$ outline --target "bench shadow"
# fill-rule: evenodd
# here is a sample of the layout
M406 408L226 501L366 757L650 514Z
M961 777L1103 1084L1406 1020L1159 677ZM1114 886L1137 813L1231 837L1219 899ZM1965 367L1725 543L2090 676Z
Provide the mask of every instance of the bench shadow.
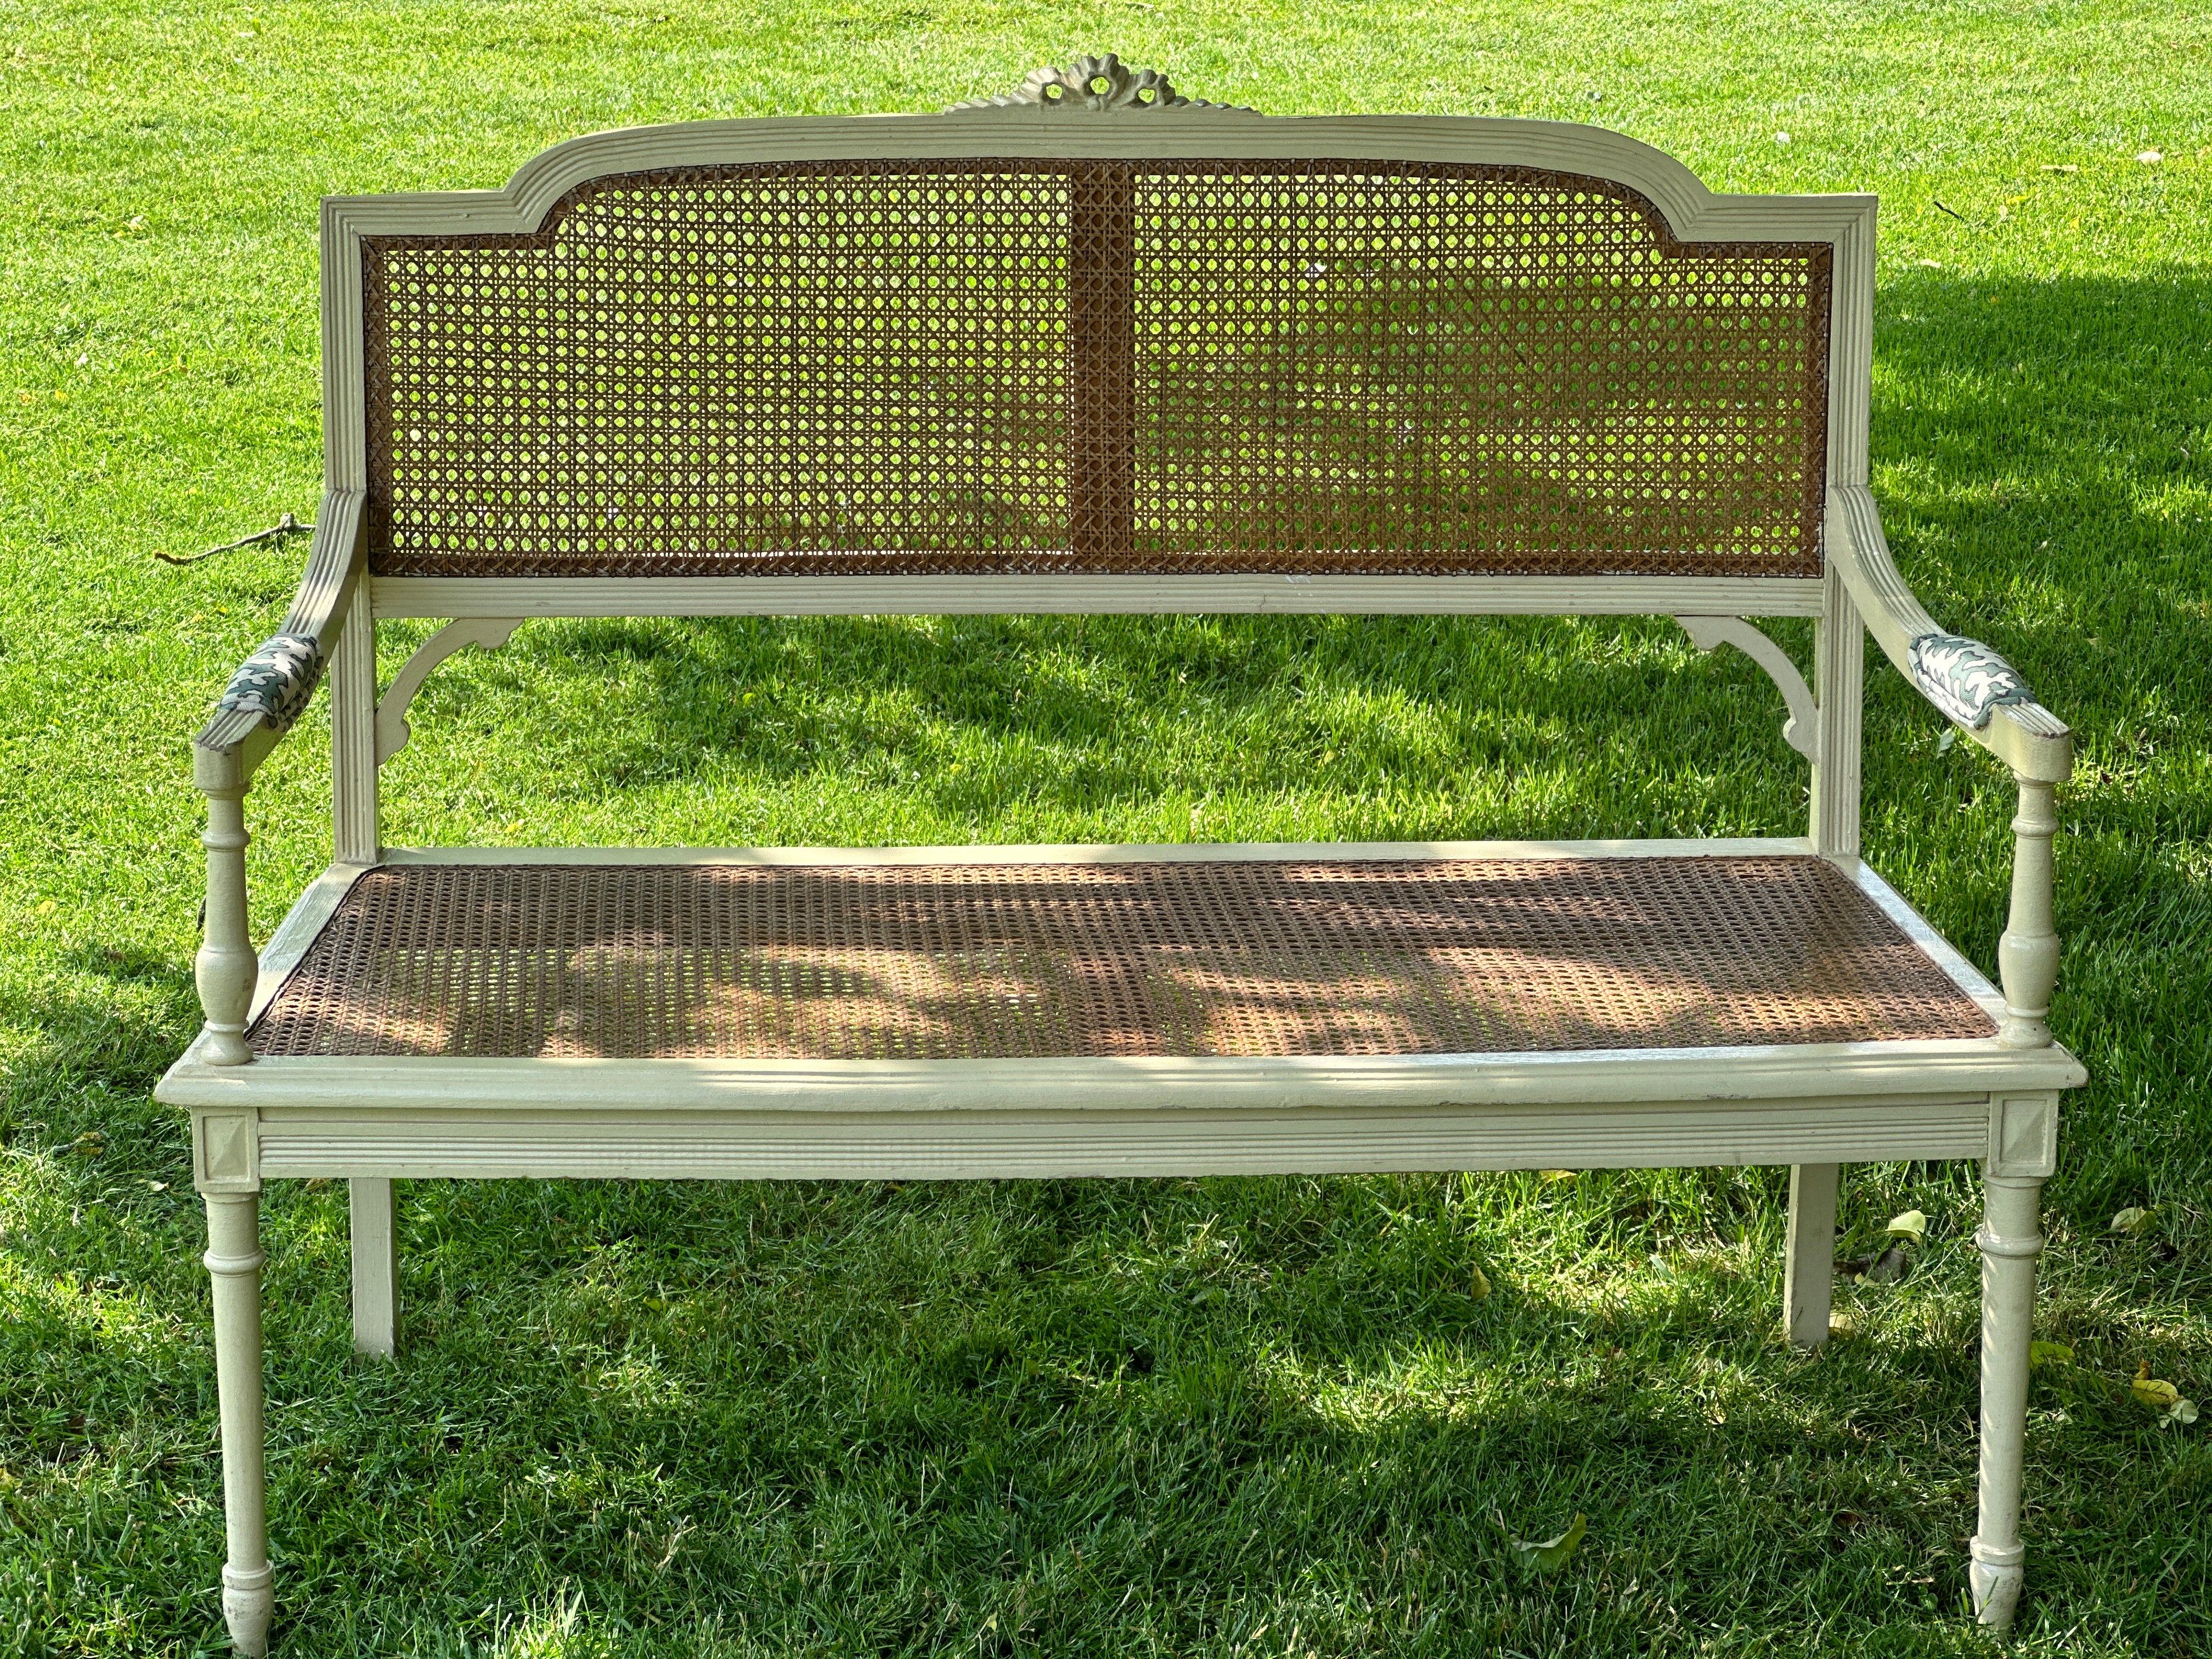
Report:
M1948 1626L1972 1516L1975 1366L1972 1316L1906 1320L1805 1361L1774 1340L1778 1273L1689 1267L1663 1288L1617 1263L1609 1276L1644 1281L1615 1298L1562 1298L1443 1228L1407 1244L1353 1212L1409 1194L1385 1177L1346 1183L1316 1206L1286 1181L1036 1182L768 1190L718 1199L596 1183L521 1191L463 1182L435 1202L439 1260L398 1373L374 1372L374 1410L335 1405L319 1456L280 1460L276 1473L295 1571L351 1578L374 1599L404 1592L356 1538L360 1505L431 1484L455 1536L510 1527L502 1576L572 1581L596 1611L679 1627L739 1615L749 1594L774 1594L801 1620L859 1620L890 1652L932 1620L992 1649L986 1619L1018 1621L1024 1651L1096 1640L1100 1607L1157 1595L1191 1602L1200 1625L1229 1626L1243 1609L1318 1607L1440 1607L1466 1629L1500 1618L1552 1637L1528 1650L1632 1650L1638 1632L1735 1620L1814 1595L1832 1626ZM1507 1539L1550 1536L1581 1511L1593 1528L1577 1564L1553 1581L1516 1565ZM500 1357L510 1425L441 1417L453 1389ZM1095 1230L1121 1232L1136 1272L1099 1273L1083 1242ZM1244 1253L1185 1248L1214 1210ZM471 1212L501 1240L494 1262L453 1227ZM1486 1257L1494 1288L1480 1301L1467 1291L1469 1263ZM1157 1243L1125 1233L1137 1209L1163 1221ZM301 1410L341 1381L305 1378ZM835 1252L868 1255L856 1275Z
M1956 632L1978 631L2022 668L2046 702L2091 738L2139 720L2156 702L2212 708L2212 590L2206 496L2212 485L2212 274L2171 265L2131 277L1969 277L1911 265L1885 276L1878 301L1873 420L1875 488L1899 565L1936 617Z
M647 688L571 753L563 783L598 794L738 769L781 788L820 775L877 779L950 819L986 825L1013 806L1103 812L1168 791L1301 791L1432 776L1443 753L1472 769L1524 770L1582 749L1580 787L1606 794L1600 774L1626 764L1759 772L1794 764L1776 736L1782 714L1772 688L1734 652L1697 661L1663 624L1642 620L1282 617L859 619L569 622L525 630L507 653L517 678L556 685L558 704L588 706L592 684L615 673L642 677ZM2212 629L2202 493L2212 482L2205 410L2212 404L2212 277L2172 266L2130 278L1973 278L1911 266L1887 276L1879 299L1874 422L1876 485L1899 564L1941 623L1996 645L2087 740L2150 741L2176 711L2212 709ZM1869 678L1877 726L1934 730L1913 695L1875 656ZM947 757L980 744L1005 763L954 769ZM1604 813L1634 823L1639 805L1624 790ZM1802 660L1808 630L1777 627ZM1869 769L1888 763L1875 740Z

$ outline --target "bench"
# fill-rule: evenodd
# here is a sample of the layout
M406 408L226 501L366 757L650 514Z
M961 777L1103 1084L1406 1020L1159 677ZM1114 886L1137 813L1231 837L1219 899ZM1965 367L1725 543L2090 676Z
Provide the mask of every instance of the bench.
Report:
M1827 1336L1838 1166L1848 1161L1978 1158L1984 1172L1980 1493L1970 1587L1983 1622L2006 1626L2021 1592L2021 1476L2040 1182L2053 1170L2058 1097L2085 1073L2051 1036L2052 790L2070 773L2070 735L1991 650L1937 628L1893 567L1867 482L1875 203L1870 196L1721 197L1654 149L1591 127L1470 118L1273 118L1194 100L1109 57L1035 73L1015 94L928 117L722 121L598 134L546 151L500 191L327 200L321 217L327 486L297 603L230 684L194 749L209 817L201 1031L157 1091L191 1114L194 1179L208 1206L228 1537L223 1604L239 1650L264 1653L274 1601L264 1510L258 1191L269 1178L349 1179L356 1347L395 1351L393 1177L920 1178L1790 1165L1784 1324L1800 1346ZM495 647L533 617L1274 612L1671 616L1701 648L1739 647L1774 680L1812 781L1805 836L1746 841L830 849L386 848L378 837L378 769L407 744L409 699L456 649ZM1996 990L1857 856L1864 634L1899 672L2019 780L2012 902ZM326 674L331 695L335 856L257 957L247 927L243 796ZM446 620L380 692L374 630L398 617ZM1811 684L1754 618L1814 620Z

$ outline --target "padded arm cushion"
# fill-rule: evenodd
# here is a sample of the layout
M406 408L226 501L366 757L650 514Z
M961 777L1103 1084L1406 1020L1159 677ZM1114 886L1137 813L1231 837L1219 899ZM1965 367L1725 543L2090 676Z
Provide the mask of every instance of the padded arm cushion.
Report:
M1872 494L1864 485L1837 485L1829 489L1827 555L1876 641L1901 672L1932 705L2028 780L2062 782L2072 774L2070 728L2037 701L2017 671L1986 645L1941 629L1911 592L1890 557Z
M218 713L249 713L260 714L263 724L280 734L289 730L306 708L319 682L326 656L316 635L283 633L267 640L234 675L215 707Z

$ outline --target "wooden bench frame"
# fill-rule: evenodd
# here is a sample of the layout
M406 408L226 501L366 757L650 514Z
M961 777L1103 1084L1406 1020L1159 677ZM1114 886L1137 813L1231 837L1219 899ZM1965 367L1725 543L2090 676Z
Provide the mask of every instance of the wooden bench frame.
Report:
M271 1176L351 1179L356 1348L387 1355L396 1347L393 1176L954 1177L1791 1164L1785 1327L1805 1346L1827 1336L1838 1165L1848 1161L1972 1157L1984 1165L1980 1514L1970 1572L1982 1622L2007 1626L2021 1590L2021 1481L2039 1186L2054 1168L2058 1096L2086 1079L2045 1023L2059 952L2051 926L2052 789L2070 774L2070 736L1992 653L1937 629L1891 563L1867 479L1875 204L1871 196L1715 196L1677 161L1615 133L1561 124L1439 118L1268 118L1177 100L1164 82L1103 59L1036 75L1014 99L929 117L715 122L599 134L544 152L500 191L328 200L322 218L326 487L304 580L279 639L246 665L195 748L195 781L209 799L207 917L197 972L207 1024L157 1091L192 1115L194 1178L209 1209L228 1541L223 1605L239 1650L264 1654L273 1603L264 1503L258 1193ZM1003 156L1148 158L1224 155L1504 162L1604 177L1643 192L1682 240L1827 242L1833 248L1826 574L1821 578L1378 576L704 577L616 580L378 578L365 572L362 237L534 229L564 191L608 173L743 161ZM1580 857L1753 853L1815 854L1844 871L2001 1024L1993 1038L1757 1048L1361 1058L804 1062L254 1058L244 1034L356 879L379 864L438 861L1036 861L1241 858ZM1267 611L1675 616L1703 649L1735 643L1769 672L1791 708L1790 741L1812 762L1811 823L1804 838L1729 842L1282 848L542 850L386 848L378 836L377 768L406 742L405 707L425 675L456 648L496 646L530 617ZM2011 768L2019 783L2014 875L1998 993L1858 859L1863 627L1923 695ZM258 956L247 933L243 799L256 767L311 697L326 659L332 699L335 858ZM384 618L448 617L379 699L374 629ZM1813 684L1747 617L1816 619Z

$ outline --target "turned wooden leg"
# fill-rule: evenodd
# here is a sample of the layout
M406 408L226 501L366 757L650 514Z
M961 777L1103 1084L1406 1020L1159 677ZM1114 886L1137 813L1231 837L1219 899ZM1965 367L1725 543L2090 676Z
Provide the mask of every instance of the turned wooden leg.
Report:
M387 1177L355 1177L349 1181L351 1266L355 1352L388 1358L396 1352L396 1246L392 1180Z
M1832 1164L1793 1166L1790 1177L1784 1314L1789 1341L1795 1346L1811 1350L1826 1342L1830 1332L1835 1240L1840 1165Z
M2023 1550L2020 1531L2027 1396L2037 1257L2044 1243L2038 1231L2038 1203L2041 1178L1984 1174L1984 1220L1976 1237L1983 1259L1978 1528L1970 1545L1972 1601L1982 1625L2007 1629L2014 1620L2023 1583Z
M213 1278L213 1304L222 1434L228 1557L222 1576L226 1621L236 1651L254 1659L264 1659L273 1607L272 1577L266 1548L260 1276L264 1259L258 1240L258 1194L207 1194L210 1245L204 1259Z

